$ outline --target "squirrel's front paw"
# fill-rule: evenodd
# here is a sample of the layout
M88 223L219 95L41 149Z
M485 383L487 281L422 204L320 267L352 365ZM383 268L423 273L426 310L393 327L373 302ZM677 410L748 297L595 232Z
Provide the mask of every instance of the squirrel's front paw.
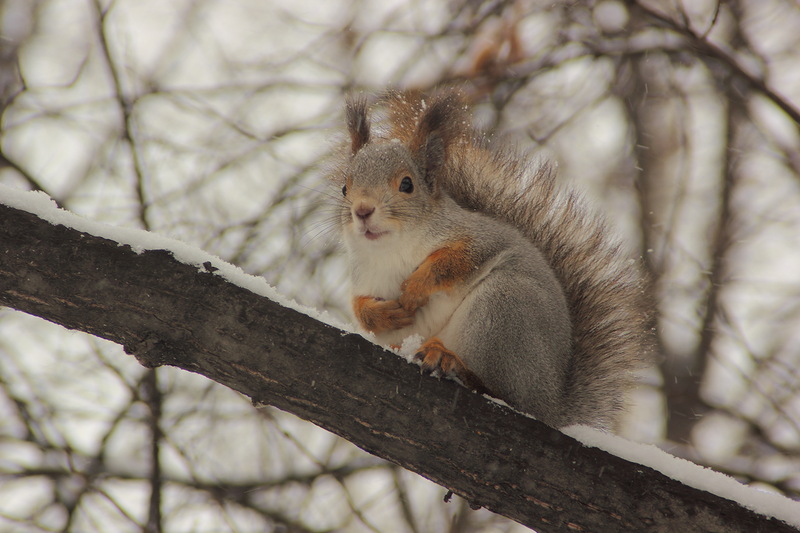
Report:
M354 299L353 304L355 315L363 327L367 330L377 334L385 331L399 329L413 325L414 311L409 311L402 306L398 300L388 300L367 296L359 296Z
M429 372L433 372L438 370L447 375L455 376L468 388L482 394L492 394L489 390L475 374L469 369L458 355L446 348L440 340L434 337L423 343L419 350L415 355L415 360L420 361L423 369Z
M430 288L419 282L412 279L408 279L401 284L401 294L399 298L399 302L402 307L412 313L416 312L416 310L423 306L428 302L430 294Z

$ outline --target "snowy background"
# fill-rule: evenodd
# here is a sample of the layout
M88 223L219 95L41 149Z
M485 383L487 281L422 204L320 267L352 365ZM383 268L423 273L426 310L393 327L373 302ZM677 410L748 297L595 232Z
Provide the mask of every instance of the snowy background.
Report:
M558 160L563 180L582 189L627 240L631 254L644 256L657 282L660 350L659 365L646 375L622 434L729 474L746 483L800 499L800 137L800 5L790 0L649 2L425 1L268 2L261 0L0 0L0 183L21 190L42 190L68 210L94 221L155 232L194 245L265 279L287 296L345 319L346 275L331 223L324 160L341 133L341 106L346 91L459 83L474 100L476 121L488 131ZM118 347L4 308L0 313L0 529L18 531L141 531L150 516L154 449L161 465L160 520L165 531L253 531L286 527L290 531L511 531L523 528L484 511L469 512L464 502L441 503L444 489L376 459L324 431L275 410L255 410L245 398L198 377L170 369L144 370ZM153 439L154 422L164 435Z

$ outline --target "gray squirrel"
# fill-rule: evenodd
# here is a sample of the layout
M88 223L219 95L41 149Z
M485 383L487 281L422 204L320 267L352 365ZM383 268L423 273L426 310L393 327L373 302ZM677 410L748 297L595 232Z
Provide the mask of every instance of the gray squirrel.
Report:
M396 346L414 333L425 339L416 356L425 370L454 376L471 389L494 396L556 428L579 423L613 430L637 370L651 350L646 279L638 262L626 259L609 235L604 223L589 211L577 195L557 189L552 167L522 158L507 149L489 149L487 141L474 131L462 94L447 88L428 96L415 92L389 93L371 110L365 97L349 97L345 106L350 145L330 176L342 192L338 219L350 266L353 311L358 323L382 344ZM371 127L371 116L382 111L383 130Z

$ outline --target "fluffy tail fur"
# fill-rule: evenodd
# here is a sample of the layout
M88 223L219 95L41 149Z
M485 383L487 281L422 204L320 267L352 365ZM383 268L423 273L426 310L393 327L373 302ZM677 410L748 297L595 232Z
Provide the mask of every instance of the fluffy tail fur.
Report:
M383 97L383 107L388 111L386 137L410 144L419 119L431 105L448 109L449 136L459 137L458 142L450 143L443 183L445 190L463 207L483 212L517 227L541 250L553 269L566 294L573 326L574 354L565 398L569 399L565 423L613 427L615 415L625 406L625 393L634 383L633 372L649 358L652 342L648 282L640 261L627 258L610 234L603 220L588 209L583 200L575 192L561 190L556 183L556 174L552 165L523 158L507 148L489 149L487 141L474 133L467 108L458 92L447 90L426 98L418 93L394 93ZM598 413L606 418L598 421Z

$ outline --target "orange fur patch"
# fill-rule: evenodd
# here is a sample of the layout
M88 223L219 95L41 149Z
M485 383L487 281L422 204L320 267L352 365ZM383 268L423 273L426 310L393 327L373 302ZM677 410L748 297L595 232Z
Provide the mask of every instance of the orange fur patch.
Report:
M367 330L377 334L385 331L399 329L409 326L413 323L414 312L404 309L397 300L384 300L375 298L368 296L358 296L353 299L353 307L355 316L362 326Z
M467 241L458 241L434 251L420 265L401 285L402 293L399 300L402 306L409 312L413 312L426 304L431 294L436 292L449 290L458 283L464 281L474 269Z

